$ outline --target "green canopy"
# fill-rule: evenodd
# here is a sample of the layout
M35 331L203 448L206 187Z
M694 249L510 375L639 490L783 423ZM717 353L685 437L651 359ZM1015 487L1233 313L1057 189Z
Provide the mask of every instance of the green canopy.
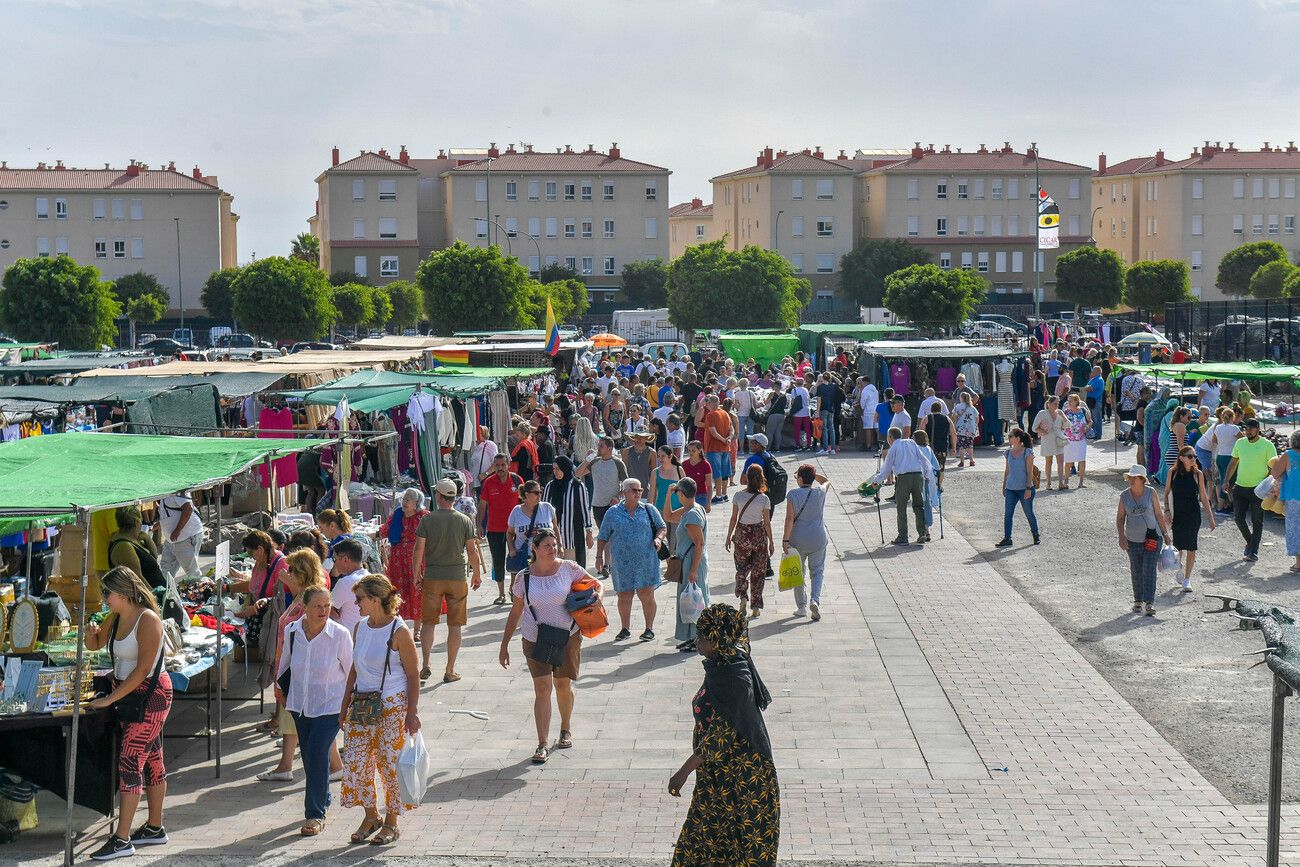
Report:
M1283 365L1267 360L1256 361L1226 362L1210 362L1183 364L1142 364L1118 362L1119 367L1153 375L1166 377L1177 380L1188 380L1221 379L1262 382L1271 381L1300 381L1300 366Z
M770 364L777 363L787 355L793 355L799 348L799 342L791 332L766 334L738 332L722 332L719 337L719 344L724 354L738 363L744 362L751 358L765 367Z
M554 373L554 369L550 367L476 367L452 365L439 365L431 372L441 375L465 375L503 379L516 378L530 378L544 376Z
M801 325L798 330L799 348L806 353L820 352L820 339L824 336L853 338L861 342L876 340L886 335L914 331L910 327L894 325L870 323L815 323Z
M0 446L0 535L28 528L75 521L77 508L105 508L154 499L174 493L219 484L264 459L268 455L294 453L327 444L322 440L153 436L107 433L69 433L32 437Z
M500 378L466 374L442 374L435 372L402 373L389 371L359 370L342 378L308 390L282 392L287 396L302 398L306 403L333 406L346 397L351 409L362 412L372 412L385 410L407 403L418 387L437 394L464 399L479 396L504 386Z

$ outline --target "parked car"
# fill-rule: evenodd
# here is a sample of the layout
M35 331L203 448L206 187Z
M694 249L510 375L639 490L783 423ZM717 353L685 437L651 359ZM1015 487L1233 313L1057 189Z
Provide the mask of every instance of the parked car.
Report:
M306 350L336 350L336 346L327 342L317 341L305 341L293 344L289 350L289 354L294 354Z
M641 352L652 359L660 357L669 358L675 353L680 358L684 357L690 353L685 343L668 341L646 343L641 348Z
M1021 334L1027 334L1029 330L1027 325L1011 317L1001 314L976 314L975 320L978 321L997 323L1014 330Z
M213 344L214 348L222 349L245 348L258 348L258 343L253 336L245 333L232 333L217 337Z
M965 336L979 339L992 340L1003 340L1022 336L1023 332L994 321L976 321L968 320L962 324L962 332Z
M155 338L146 342L139 344L138 348L149 352L157 356L173 356L180 352L193 351L194 347L186 346L171 338Z

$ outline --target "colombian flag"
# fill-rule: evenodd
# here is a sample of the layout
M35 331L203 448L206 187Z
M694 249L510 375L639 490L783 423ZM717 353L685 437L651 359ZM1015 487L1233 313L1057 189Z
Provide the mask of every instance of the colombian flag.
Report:
M548 297L547 304L545 325L546 339L545 350L548 355L555 356L558 354L560 346L560 338L558 326L554 314L550 299Z

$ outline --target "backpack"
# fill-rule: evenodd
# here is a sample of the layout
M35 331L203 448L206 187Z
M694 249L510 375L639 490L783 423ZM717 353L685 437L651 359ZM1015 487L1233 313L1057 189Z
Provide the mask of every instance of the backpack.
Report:
M790 414L796 414L803 409L803 395L792 393L790 403Z
M768 489L767 493L773 508L785 500L788 487L788 475L786 471L776 458L769 452L764 452L765 464L765 480Z

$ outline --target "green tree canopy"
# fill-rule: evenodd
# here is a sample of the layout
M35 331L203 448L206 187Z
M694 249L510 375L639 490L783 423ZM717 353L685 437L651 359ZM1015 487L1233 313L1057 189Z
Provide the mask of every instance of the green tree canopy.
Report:
M1287 280L1297 269L1284 259L1269 261L1258 268L1250 280L1249 293L1253 298L1276 298L1283 297Z
M1267 241L1242 244L1225 254L1220 261L1215 285L1222 293L1234 295L1244 295L1249 291L1251 279L1259 267L1272 261L1287 261L1287 256L1283 247L1276 242Z
M800 309L811 299L811 285L808 280L795 276L788 261L777 253L749 245L739 251L725 250L725 239L690 247L669 266L667 285L669 317L676 327L697 330L717 328L796 326Z
M562 325L567 323L571 324L584 314L589 306L587 288L581 280L567 279L544 284L532 282L529 304L530 327L545 327L547 298L550 299L557 323Z
M884 305L902 319L922 325L952 325L969 318L976 306L984 300L989 285L986 280L971 272L962 270L946 270L932 264L916 264L897 271L887 277Z
M371 287L358 284L346 284L333 288L331 298L334 307L337 311L337 323L352 328L370 321L374 314L371 292Z
M840 289L847 296L862 306L881 307L884 298L886 277L907 266L932 263L929 253L903 239L862 239L852 250L840 259Z
M167 306L170 302L170 295L154 275L144 272L136 272L120 277L112 283L114 294L119 303L126 305L133 300L144 295L149 295L159 300L165 312Z
M1126 271L1124 301L1131 307L1149 311L1163 311L1164 304L1194 300L1191 290L1189 272L1186 262L1167 259L1137 262Z
M386 287L367 287L369 292L372 315L363 324L372 328L381 329L385 327L393 317L394 307Z
M1058 256L1055 266L1057 296L1079 307L1112 308L1119 306L1123 300L1125 271L1124 263L1116 252L1092 246L1084 246Z
M1283 293L1285 297L1300 298L1300 267L1293 268L1283 284Z
M629 262L624 265L622 272L623 287L622 300L641 308L659 308L665 306L667 302L666 282L667 278L667 268L661 259L653 258Z
M146 325L154 323L160 320L165 312L165 306L155 295L145 294L134 297L125 303L125 312L128 318L138 324Z
M570 268L560 263L556 262L547 264L541 267L538 276L538 281L544 284L570 279L576 279L580 280L580 276L576 270Z
M304 232L296 236L291 243L291 258L298 259L307 262L318 267L320 258L320 239L310 233Z
M398 280L388 283L383 287L388 294L392 310L391 321L398 330L415 327L424 314L422 293L417 285L410 281Z
M340 269L332 272L329 276L329 283L334 286L339 286L351 283L369 285L369 279L351 270Z
M316 267L302 260L282 257L266 257L243 267L233 284L233 314L249 332L276 341L297 341L318 339L328 330L336 315L330 296L330 288L324 274Z
M212 272L204 283L201 295L201 303L212 318L222 322L233 321L233 297L232 286L241 269L236 268L226 268Z
M526 268L513 258L505 258L498 246L472 247L460 240L450 247L432 252L417 270L417 282L423 293L425 310L434 332L447 335L459 330L510 329L528 327L533 324L529 315L532 284Z
M81 266L66 255L17 260L5 270L0 287L0 324L17 340L38 342L57 341L63 349L98 349L103 345L114 345L117 332L114 321L120 313L120 306L113 296L110 284L102 281L98 270L92 266Z

